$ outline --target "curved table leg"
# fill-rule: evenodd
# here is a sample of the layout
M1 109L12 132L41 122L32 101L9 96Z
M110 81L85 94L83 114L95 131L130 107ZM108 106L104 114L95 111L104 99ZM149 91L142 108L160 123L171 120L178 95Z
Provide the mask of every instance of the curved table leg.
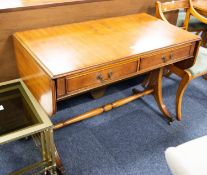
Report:
M169 120L170 124L175 120L171 117L171 116L168 110L167 109L166 105L164 104L162 92L162 84L163 72L163 68L159 68L159 69L152 71L151 74L152 74L149 85L149 88L154 88L154 96L157 103L159 107L159 108L166 118Z

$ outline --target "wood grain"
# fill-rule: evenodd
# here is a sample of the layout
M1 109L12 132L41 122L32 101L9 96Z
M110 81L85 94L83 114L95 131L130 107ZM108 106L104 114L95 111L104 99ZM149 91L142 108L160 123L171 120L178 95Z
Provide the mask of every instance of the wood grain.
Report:
M70 78L70 76L69 75L66 81L67 88L67 92L69 93L73 91L80 90L91 86L93 87L100 84L104 83L107 81L115 81L127 76L128 76L137 72L138 63L137 61L133 61L125 64L123 63L122 65L116 66L106 69L100 70L90 73L78 76L77 76L74 78Z
M16 60L17 58L19 72L23 80L32 93L38 101L49 116L50 116L56 112L56 102L55 84L54 82L47 74L35 61L30 54L28 54L27 50L21 48L23 47L19 42L18 40L14 39L15 50L16 54Z
M107 104L103 106L89 111L80 115L79 115L67 120L56 124L54 128L55 130L72 124L83 120L88 119L101 114L105 112L107 112L115 108L117 108L133 101L143 96L148 95L154 92L154 89L147 89L140 93L131 95L131 96L121 99L109 104Z
M0 75L0 82L9 80L14 79L19 77L16 65L15 56L12 41L12 34L16 32L21 31L39 28L52 26L84 21L108 17L118 16L136 13L141 12L147 12L153 14L154 12L154 6L155 0L144 1L136 0L112 0L108 1L104 1L88 3L61 5L50 7L39 8L31 9L25 9L21 11L4 12L0 13L0 59L1 64ZM12 1L14 0L0 0L4 2ZM17 23L13 21L19 21Z
M189 68L195 64L196 60L195 58L196 58L199 52L199 48L200 44L198 41L197 43L193 43L190 48L189 53L190 55L194 54L194 57L190 58L190 59L179 62L169 66L169 69L168 76L172 73L174 73L182 78L178 88L176 95L176 109L177 119L180 121L182 118L182 99L185 91L189 84L193 79L203 75L207 74L207 71L201 72L197 75L193 75L188 69ZM197 3L197 8L198 10L200 5L200 10L198 11L204 13L205 15L205 5L207 8L207 1L201 0L195 0L194 2L191 0L189 0L187 1L189 5L186 10L186 16L183 29L188 30L188 26L190 21L190 17L191 15L201 22L207 24L207 18L206 18L197 12L194 7ZM172 10L174 10L170 7L175 5L174 1L167 3L163 3L157 2L156 3L156 8L157 16L163 20L167 22L166 18L164 16L163 12L165 8ZM186 8L186 7L183 3L183 7L181 6L178 8Z
M186 59L186 63L190 59L194 61L197 47L194 45L200 41L199 37L162 21L145 13L139 14L109 18L59 26L39 29L15 33L14 38L21 43L23 52L26 50L30 56L28 60L32 58L32 62L36 63L48 76L51 80L55 82L57 86L53 86L55 89L53 94L57 94L57 98L52 99L54 105L57 100L61 100L81 93L111 84L124 79L178 62ZM23 60L17 60L18 65L21 65ZM166 61L162 58L165 53L167 56ZM44 87L49 87L48 82ZM40 91L36 90L37 93L43 93ZM49 106L54 110L54 106ZM161 98L159 95L158 102ZM141 65L139 64L141 59Z
M17 11L22 10L38 9L43 8L54 7L56 6L71 5L85 3L97 2L102 1L110 1L108 0L10 0L4 1L6 0L0 0L0 13L5 12Z
M57 78L67 74L73 74L92 67L93 66L101 65L121 59L127 59L134 56L165 48L168 48L177 45L186 43L190 41L193 42L199 39L198 37L181 29L170 25L149 15L144 13L140 14L130 15L127 16L90 21L86 22L39 29L15 33L14 37L18 38L29 50L30 54L35 55L34 59L38 62L40 62L45 71L51 74L52 78ZM149 30L149 26L155 31Z
M193 3L194 8L200 13L204 15L207 15L207 0L194 0Z
M192 15L202 22L206 22L206 19L200 15L194 10L193 11L191 7L192 5L192 1L184 0L180 0L182 1L174 1L166 2L162 3L158 1L156 3L156 16L161 19L167 23L168 23L168 21L165 17L164 12L168 12L173 11L180 9L186 9L187 11L185 20L182 29L187 30L189 25L190 15ZM177 63L175 63L176 66L184 70L185 69L189 68L195 64L196 59L193 58L196 57L200 43L198 42L196 43L192 43L190 53L190 55L194 55L195 56L187 60L181 61ZM200 0L195 0L198 1ZM200 32L200 29L199 30Z
M154 70L150 73L153 75L149 77L151 78L149 81L149 88L152 87L153 87L154 91L154 96L160 110L164 115L166 118L170 119L170 123L171 122L174 120L171 117L171 116L163 100L162 86L163 70L165 68L159 68L161 69Z
M161 10L164 12L172 11L177 10L182 8L185 9L190 7L188 0L178 0L174 1L171 1L163 3L161 7Z
M65 77L57 79L56 83L57 89L57 97L60 97L65 95L66 93L66 84Z
M188 43L188 45L177 48L176 48L169 50L163 50L163 52L157 53L156 52L152 55L144 57L141 60L140 66L140 70L146 69L150 69L158 67L160 65L175 61L175 60L178 61L179 59L183 59L191 57L195 56L194 55L193 53L190 53L191 49L191 44L189 45Z

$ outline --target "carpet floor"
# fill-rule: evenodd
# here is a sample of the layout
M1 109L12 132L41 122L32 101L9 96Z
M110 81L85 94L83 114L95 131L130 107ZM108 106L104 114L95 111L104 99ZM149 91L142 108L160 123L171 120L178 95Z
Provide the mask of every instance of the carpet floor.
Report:
M201 78L199 78L191 82L184 96L183 111L183 120L180 122L176 121L170 126L163 117L158 108L152 95L147 96L121 107L93 118L77 123L65 128L56 131L54 136L57 148L61 157L67 175L171 175L170 171L167 166L164 155L166 148L171 146L175 146L190 140L207 134L207 82ZM131 94L131 89L136 87L137 79L132 79L109 87L104 97L96 100L92 99L89 94L82 95L66 101L58 103L58 111L54 118L52 119L54 123L79 114L113 101L117 99L125 97ZM22 140L0 146L0 175L8 174L10 172L36 161L40 159L40 153L31 140ZM175 116L175 95L180 79L172 75L171 79L163 78L163 90L164 100L167 105L170 112Z

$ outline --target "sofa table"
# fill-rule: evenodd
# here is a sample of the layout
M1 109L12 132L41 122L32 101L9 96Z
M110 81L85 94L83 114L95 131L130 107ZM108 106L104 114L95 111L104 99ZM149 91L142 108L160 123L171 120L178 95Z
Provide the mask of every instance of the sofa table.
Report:
M190 67L194 64L200 41L200 37L178 28L145 13L131 15L102 19L73 24L30 30L31 31L18 32L14 34L14 44L19 72L23 80L47 113L51 116L56 112L56 105L57 101L63 100L82 93L103 87L122 80L146 73L150 72L150 80L146 89L141 92L134 90L134 93L128 97L92 110L68 120L59 123L55 125L55 130L68 125L97 115L123 105L139 98L145 95L153 94L160 109L166 118L171 122L173 120L163 101L162 94L162 76L164 67L174 64L183 69Z
M32 136L36 144L40 147L42 154L42 161L26 167L11 174L19 175L27 173L31 174L32 173L48 172L52 175L53 174L57 174L56 167L55 157L59 158L57 157L57 151L55 156L55 152L56 150L53 138L53 126L49 118L36 100L27 88L25 84L20 80L15 80L3 83L0 83L0 145L4 144L27 137Z

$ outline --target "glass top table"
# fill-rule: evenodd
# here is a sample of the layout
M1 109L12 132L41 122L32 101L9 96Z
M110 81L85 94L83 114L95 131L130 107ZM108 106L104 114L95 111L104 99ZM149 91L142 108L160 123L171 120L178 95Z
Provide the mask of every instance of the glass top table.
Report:
M16 80L4 83L0 83L0 144L21 138L28 136L26 135L31 135L31 133L35 134L35 132L38 132L48 127L52 127L52 124L50 120L31 93L30 92L25 85L21 80Z
M24 138L30 136L34 139L35 143L40 149L42 153L42 159L41 161L25 167L12 173L13 174L22 174L30 172L47 173L53 174L57 174L56 168L59 168L59 172L64 171L61 161L56 149L53 137L53 125L48 116L34 97L21 79L15 80L3 83L0 83L0 145Z

